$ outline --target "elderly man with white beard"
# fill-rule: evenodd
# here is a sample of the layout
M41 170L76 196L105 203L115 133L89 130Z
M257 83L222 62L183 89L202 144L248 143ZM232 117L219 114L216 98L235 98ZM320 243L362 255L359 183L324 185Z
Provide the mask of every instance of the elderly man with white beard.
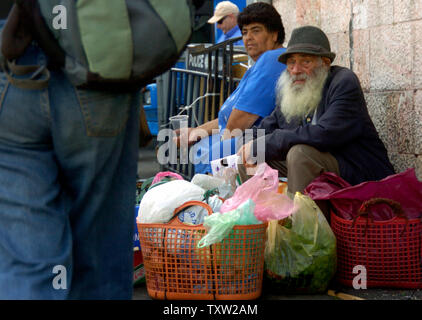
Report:
M377 132L369 115L358 77L350 69L331 65L336 53L331 52L329 40L321 29L311 26L304 26L293 30L287 49L278 59L288 67L281 75L277 84L277 106L271 115L263 119L258 127L253 127L253 140L246 143L237 152L242 158L243 165L239 165L241 180L247 180L256 165L252 156L265 151L265 162L279 171L279 176L288 177L288 193L291 197L297 191L302 192L310 182L324 172L333 172L353 185L370 180L379 180L395 172L388 158L387 151ZM265 135L257 139L257 129L265 129ZM323 203L318 203L327 218L329 213Z

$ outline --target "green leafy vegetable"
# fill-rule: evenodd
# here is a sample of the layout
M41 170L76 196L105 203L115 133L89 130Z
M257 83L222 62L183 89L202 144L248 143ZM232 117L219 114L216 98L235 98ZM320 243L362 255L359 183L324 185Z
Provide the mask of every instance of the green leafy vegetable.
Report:
M288 221L284 226L274 221L269 222L267 245L265 251L265 281L271 292L298 293L321 293L327 290L328 285L335 273L337 264L336 247L336 239L329 225L321 211L309 197L297 193L294 200L295 204L295 210L291 217L291 225Z

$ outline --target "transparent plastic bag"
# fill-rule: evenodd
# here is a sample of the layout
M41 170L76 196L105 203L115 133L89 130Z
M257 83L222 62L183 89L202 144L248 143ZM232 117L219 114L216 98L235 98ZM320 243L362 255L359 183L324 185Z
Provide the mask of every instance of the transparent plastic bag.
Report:
M327 290L328 285L335 273L337 261L336 250L336 239L324 215L312 199L297 192L294 199L294 213L284 221L285 225L280 224L279 221L270 221L267 230L267 242L265 252L265 276L272 291L278 293L321 293Z
M221 207L223 203L219 196L215 195L210 197L209 197L206 202L212 209L213 212L219 212Z
M209 246L215 243L223 241L230 233L235 225L246 225L257 224L262 223L256 219L253 213L254 211L255 205L252 200L248 199L236 209L232 211L222 214L218 212L208 216L204 218L204 226L207 230L207 234L198 242L198 248Z

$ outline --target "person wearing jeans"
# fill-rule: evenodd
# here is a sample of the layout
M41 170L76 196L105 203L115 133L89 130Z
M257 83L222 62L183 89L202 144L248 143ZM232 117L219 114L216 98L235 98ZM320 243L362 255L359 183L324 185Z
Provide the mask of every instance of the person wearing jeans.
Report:
M10 68L4 68L0 73L0 299L132 299L134 209L138 148L139 112L140 98L138 93L113 93L78 89L71 84L62 71L46 71L42 68L29 73L30 65L47 66L48 59L36 42L32 42ZM26 70L21 76L18 70Z

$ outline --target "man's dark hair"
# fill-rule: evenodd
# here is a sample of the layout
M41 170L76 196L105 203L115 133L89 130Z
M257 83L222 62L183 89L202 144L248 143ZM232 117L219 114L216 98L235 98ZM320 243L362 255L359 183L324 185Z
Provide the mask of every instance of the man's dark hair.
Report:
M252 23L261 23L266 27L268 31L273 32L278 32L277 42L283 45L285 37L285 33L280 14L277 11L272 5L262 2L258 2L249 5L245 7L243 11L239 13L237 20L238 25L241 31L244 25L248 25Z

